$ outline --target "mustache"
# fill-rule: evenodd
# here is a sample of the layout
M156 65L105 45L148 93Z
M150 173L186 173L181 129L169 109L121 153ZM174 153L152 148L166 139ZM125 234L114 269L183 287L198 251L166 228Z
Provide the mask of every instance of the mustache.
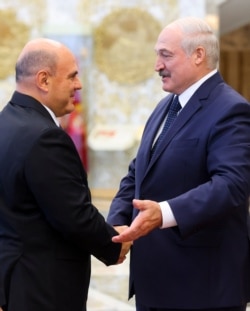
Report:
M160 70L159 72L159 76L164 77L171 77L171 76L170 72L164 71L165 70Z

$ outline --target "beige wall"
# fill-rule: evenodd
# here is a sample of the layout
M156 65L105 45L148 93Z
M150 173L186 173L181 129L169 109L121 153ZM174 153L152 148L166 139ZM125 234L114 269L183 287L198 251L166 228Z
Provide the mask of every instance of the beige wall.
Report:
M91 188L117 189L122 176L126 173L128 164L134 156L138 147L140 133L146 120L157 103L166 94L162 91L160 79L154 72L154 42L158 34L154 33L149 39L149 30L142 23L142 12L147 12L150 16L148 23L155 26L154 21L159 24L159 29L176 18L186 15L195 15L201 17L216 16L218 0L192 0L192 6L189 0L76 0L67 1L54 0L8 0L8 2L0 4L0 10L14 10L17 20L22 22L29 27L29 38L43 36L61 39L67 42L77 55L83 84L82 101L85 121L87 125L87 134L89 139L97 126L115 126L124 126L124 132L120 131L119 145L116 141L111 148L106 147L111 145L106 134L100 143L94 139L94 144L88 144L89 166L89 179ZM111 39L115 41L112 54L106 46L100 49L99 60L96 53L96 29L104 24L105 19L121 9L124 13L127 9L138 10L139 18L122 24L121 18L117 18L117 24L113 27ZM0 109L8 100L14 88L14 79L13 73L0 80ZM105 53L110 64L106 69L100 65L100 58ZM12 42L21 37L15 31L12 35ZM121 144L125 142L125 137L131 142L121 148ZM14 67L15 60L13 59L10 65ZM116 57L118 62L113 62Z

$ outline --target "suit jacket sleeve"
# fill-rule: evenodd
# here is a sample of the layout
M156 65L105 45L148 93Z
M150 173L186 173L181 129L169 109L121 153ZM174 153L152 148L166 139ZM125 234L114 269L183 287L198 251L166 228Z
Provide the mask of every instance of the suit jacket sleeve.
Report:
M87 178L76 150L69 136L60 129L50 129L42 134L39 139L35 143L25 163L25 170L26 178L33 195L38 203L44 215L53 228L55 229L68 240L83 250L95 256L107 265L116 263L120 254L121 244L112 243L111 238L118 233L109 225L105 221L104 217L100 214L95 206L91 202L91 198L87 182Z
M136 158L129 164L129 171L127 175L121 180L119 192L117 193L112 202L107 218L107 222L114 226L125 225L130 225L133 219L133 208L132 201L135 197L135 166Z
M206 153L206 166L209 179L205 182L174 198L168 200L177 222L182 235L185 236L196 232L209 225L226 218L237 210L242 210L246 205L250 190L250 140L249 136L250 120L250 108L249 104L239 102L224 112L218 111L220 117L216 120L209 133L207 143L203 148Z

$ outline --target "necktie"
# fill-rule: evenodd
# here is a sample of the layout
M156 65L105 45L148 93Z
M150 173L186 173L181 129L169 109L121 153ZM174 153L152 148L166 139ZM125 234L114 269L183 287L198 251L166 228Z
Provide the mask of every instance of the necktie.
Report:
M152 149L151 150L151 157L152 159L152 155L156 152L155 151L162 141L165 134L172 124L176 118L179 110L181 109L181 106L178 99L178 96L175 96L170 106L168 113L167 118L164 125L162 130Z

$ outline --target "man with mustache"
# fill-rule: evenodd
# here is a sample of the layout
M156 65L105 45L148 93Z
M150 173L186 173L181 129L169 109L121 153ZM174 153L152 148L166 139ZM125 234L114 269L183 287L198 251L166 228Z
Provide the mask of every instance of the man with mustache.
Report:
M155 69L162 78L163 90L171 93L161 100L147 121L136 158L130 164L128 174L122 179L119 190L112 202L107 221L115 226L127 225L131 226L119 236L112 238L117 242L134 240L131 253L129 297L135 295L137 311L244 311L250 298L250 252L248 230L248 201L250 185L250 105L245 99L224 82L217 69L219 57L218 40L209 25L202 19L188 17L174 21L162 30L155 45L156 57Z

